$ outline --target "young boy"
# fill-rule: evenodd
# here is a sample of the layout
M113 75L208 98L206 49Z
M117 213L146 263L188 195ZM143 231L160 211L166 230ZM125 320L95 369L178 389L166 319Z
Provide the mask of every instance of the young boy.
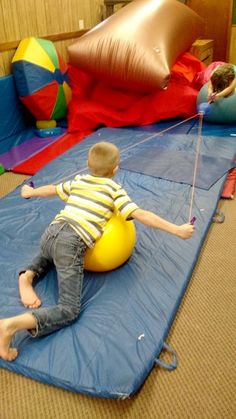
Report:
M108 142L100 142L91 147L88 154L88 167L91 174L77 175L73 180L56 185L48 185L36 188L24 185L21 190L22 198L41 197L52 197L57 195L66 202L64 209L58 214L46 230L41 238L40 251L27 269L19 274L19 290L22 303L32 311L9 318L0 320L0 357L7 361L12 361L18 356L17 349L10 347L12 338L16 332L26 329L35 337L45 335L65 326L76 320L80 312L81 294L83 282L84 257L87 247L92 247L96 241L100 237L107 222L110 218L114 210L118 210L125 219L134 219L151 227L163 230L184 239L191 238L195 226L188 224L176 225L165 220L153 213L140 208L132 201L124 190L111 178L117 173L119 162L119 151L116 146ZM33 288L33 280L45 274L54 264L57 272L59 295L58 304L52 307L42 308L40 299L36 294Z
M235 92L236 86L236 80L235 75L234 66L230 64L224 64L218 66L213 72L210 78L208 85L208 102L214 102L221 98L226 97Z

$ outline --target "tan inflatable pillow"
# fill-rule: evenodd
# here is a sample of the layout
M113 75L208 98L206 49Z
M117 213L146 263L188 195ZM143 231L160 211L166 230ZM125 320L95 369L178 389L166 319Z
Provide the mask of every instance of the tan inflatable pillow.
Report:
M200 36L202 29L202 19L188 7L176 0L135 0L85 34L75 43L68 48L69 60L71 64L89 72L95 77L104 80L115 87L140 91L149 92L158 89L163 89L167 87L170 76L170 71L179 54L188 50L192 43Z

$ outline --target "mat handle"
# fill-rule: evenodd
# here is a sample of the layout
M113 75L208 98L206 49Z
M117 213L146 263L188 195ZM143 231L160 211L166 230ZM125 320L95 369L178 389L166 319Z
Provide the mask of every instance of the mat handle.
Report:
M178 364L177 355L176 351L169 345L165 342L163 344L162 350L166 350L168 353L172 355L172 363L168 363L164 361L159 358L155 358L155 364L163 368L171 371L177 368Z

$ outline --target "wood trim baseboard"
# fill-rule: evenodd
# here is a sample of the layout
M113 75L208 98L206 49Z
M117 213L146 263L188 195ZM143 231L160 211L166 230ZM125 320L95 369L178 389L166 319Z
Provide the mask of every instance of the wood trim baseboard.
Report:
M88 29L84 29L84 30L75 31L73 32L69 32L51 35L44 36L40 36L40 38L49 40L53 42L62 41L75 38L78 38L88 31ZM18 41L12 41L8 42L0 43L0 52L4 52L12 50L17 49L18 46L21 40L16 40Z

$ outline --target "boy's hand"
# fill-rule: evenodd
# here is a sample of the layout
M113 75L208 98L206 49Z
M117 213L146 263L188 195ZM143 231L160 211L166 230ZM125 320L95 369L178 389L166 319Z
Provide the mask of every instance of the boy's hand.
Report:
M193 234L195 229L195 226L187 223L188 224L185 224L178 226L178 230L177 233L178 237L179 237L185 240L190 238Z
M33 196L32 193L34 190L34 188L28 185L24 185L21 189L21 197L26 198L31 198Z

